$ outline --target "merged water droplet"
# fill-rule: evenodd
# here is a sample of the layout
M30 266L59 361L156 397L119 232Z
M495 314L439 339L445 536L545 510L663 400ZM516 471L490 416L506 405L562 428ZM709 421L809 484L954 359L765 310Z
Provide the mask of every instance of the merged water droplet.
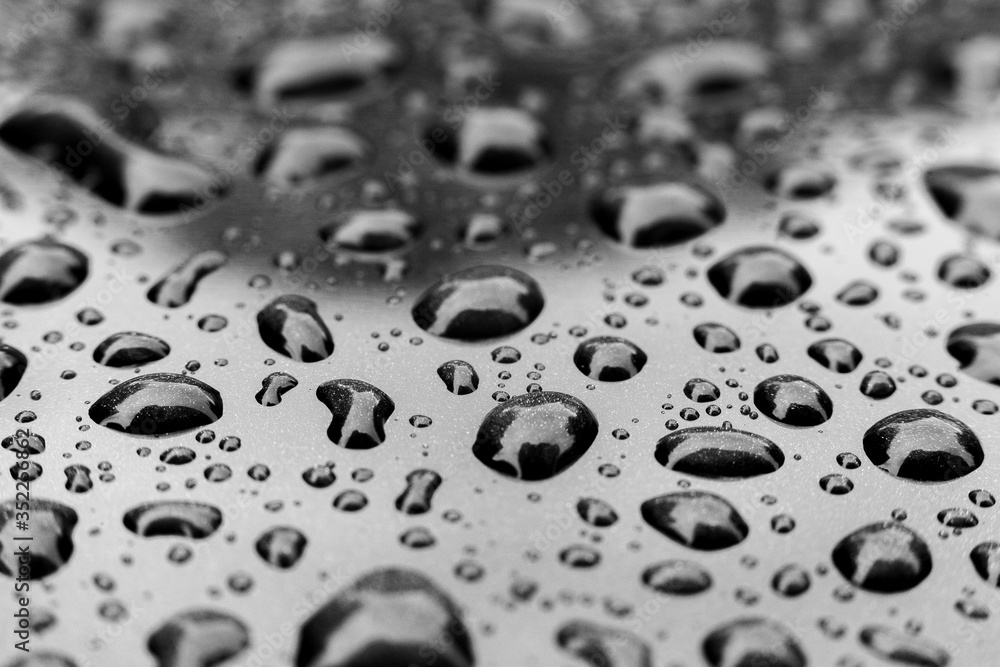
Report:
M723 258L710 267L707 273L708 280L720 295L731 302L749 308L773 308L787 305L802 296L812 285L811 275L799 261L784 251L766 246L753 246L738 250Z
M1000 324L989 322L978 322L953 329L947 339L946 346L947 352L961 364L960 370L979 380L1000 386Z
M82 252L73 247L51 239L37 239L14 245L0 255L0 301L15 305L35 305L48 303L62 298L74 291L82 284L89 274L89 260Z
M683 243L702 235L723 222L726 216L725 207L719 198L701 186L684 182L666 182L650 185L615 186L602 191L591 200L590 214L605 234L625 245L637 248L660 247Z
M113 334L100 343L94 350L93 357L96 362L105 366L120 368L129 368L143 366L164 358L170 353L170 346L163 340L153 335L137 332L127 331Z
M873 463L893 476L923 482L946 481L965 476L978 468L984 460L984 453L978 437L965 423L945 413L931 409L915 409L895 413L880 420L867 430L863 438L864 451Z
M189 376L170 373L159 373L140 376L125 381L117 385L94 402L89 411L90 418L99 425L112 429L140 435L167 435L193 429L213 423L223 416L223 399L217 390L203 382Z
M449 392L458 395L466 395L475 391L479 385L479 377L472 365L464 361L454 360L443 363L437 370L438 375L444 383Z
M495 266L482 266L462 270L448 275L425 291L412 308L413 320L425 331L446 338L474 341L504 336L524 329L538 317L544 305L544 298L538 284L528 275L510 268Z
M0 573L19 580L37 580L51 575L66 565L74 551L73 531L79 519L75 510L58 502L44 499L32 498L25 501L22 493L18 499L14 499L0 503ZM27 557L18 550L23 543L27 549Z
M715 494L702 491L685 491L665 494L643 502L640 509L643 519L652 527L679 544L701 551L713 551L734 546L743 541L749 534L749 527L736 509L727 500Z
M627 631L583 620L571 620L560 626L556 634L556 644L565 652L590 665L600 665L610 667L651 667L653 663L652 651L647 643L640 637Z
M123 523L128 530L142 537L164 536L185 537L193 539L204 539L216 532L221 525L223 519L222 512L216 507L210 504L190 501L165 501L148 502L132 508L124 514Z
M11 395L19 384L27 368L28 362L26 356L18 349L0 342L0 401Z
M169 308L176 308L187 304L192 298L199 283L207 276L220 268L228 262L228 256L224 253L217 251L211 250L196 253L177 266L153 285L147 293L147 298L156 305Z
M397 665L419 664L425 661L428 647L434 647L433 656L442 667L472 667L475 662L470 635L464 624L459 609L441 589L423 575L411 570L387 568L373 571L357 579L351 586L335 595L304 622L299 633L299 642L294 663L296 667L324 667L328 665L362 665L366 664Z
M330 411L332 416L331 422L327 429L327 437L337 445L350 449L370 449L385 441L384 425L395 410L395 404L386 394L376 387L361 380L349 379L327 381L317 387L316 396Z
M862 628L859 634L860 643L873 654L883 660L897 664L916 665L923 667L944 667L949 664L951 658L948 651L934 642L922 637L918 637L881 625L869 625Z
M775 472L783 465L785 458L780 448L773 442L757 434L738 430L713 427L695 427L674 431L661 438L655 450L655 458L661 465L681 473L714 479L741 479Z
M149 636L147 648L157 661L157 667L205 667L225 662L244 651L250 645L250 634L244 623L228 613L205 609L183 611L171 617Z
M353 251L367 253L378 253L398 250L412 244L422 232L423 226L417 219L407 212L395 209L379 210L372 209L353 211L342 215L338 221L321 229L320 234L321 240L332 249Z
M806 667L808 661L798 639L784 626L770 619L758 617L736 619L725 623L709 633L702 642L702 651L711 667L750 667L756 665L771 667Z
M664 561L651 565L644 570L641 577L642 583L653 590L664 594L685 596L694 595L705 591L712 586L712 577L707 569L692 561L672 559Z
M280 372L275 372L270 374L262 380L262 386L255 396L255 400L261 405L268 407L272 407L280 404L283 396L289 391L298 385L298 380L288 373Z
M334 349L333 336L320 316L315 302L303 296L292 294L287 294L275 298L257 314L258 331L264 343L273 350L296 361L310 363L324 360L331 355Z
M837 373L849 373L856 369L864 357L860 350L850 342L843 339L831 338L818 341L810 345L807 349L807 354L813 359L826 368Z
M896 521L886 521L869 524L851 533L838 542L832 553L832 559L835 566L846 579L864 590L882 593L895 593L909 590L917 586L930 574L932 567L931 553L926 543L916 532Z
M265 562L279 569L287 569L293 567L303 556L308 540L305 534L297 528L286 526L276 526L267 530L259 536L254 545L256 552Z
M771 377L760 382L755 389L753 396L754 403L761 413L780 423L790 426L808 427L820 425L831 418L834 406L829 396L819 385L801 376L786 374Z
M417 469L408 474L406 478L407 484L406 488L401 495L397 497L395 504L397 510L409 515L424 514L430 510L433 496L443 480L439 474L431 470L425 469Z
M580 371L592 379L610 382L616 382L630 379L639 373L647 361L647 356L637 345L623 338L608 336L590 338L578 346L572 361Z
M578 399L563 393L543 391L519 395L494 408L484 418L472 448L473 454L485 465L502 474L525 480L535 481L551 478L569 467L587 451L596 438L598 431L598 422L593 413Z

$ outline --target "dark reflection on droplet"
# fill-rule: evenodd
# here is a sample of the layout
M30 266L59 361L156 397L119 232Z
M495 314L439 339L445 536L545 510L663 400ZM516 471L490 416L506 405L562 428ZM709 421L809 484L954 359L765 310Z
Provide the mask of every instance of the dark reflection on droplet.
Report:
M815 236L820 233L821 227L819 221L815 218L805 215L792 213L784 215L779 222L778 229L779 234L797 240L806 240Z
M863 356L860 350L847 340L831 338L818 341L810 345L807 350L809 356L826 368L837 373L849 373L856 369L862 360Z
M720 199L703 187L685 182L668 182L651 185L639 186L616 186L605 190L592 199L590 206L591 215L606 235L628 246L639 248L670 246L685 242L702 235L723 222L727 213Z
M320 231L320 239L332 249L346 250L367 253L381 253L400 249L411 244L422 233L423 225L415 218L407 212L393 209L383 210L357 210L343 215L340 220L331 225L323 227Z
M865 453L873 463L893 476L923 482L946 481L965 476L978 468L984 460L984 453L978 437L966 424L949 415L933 409L914 409L895 413L884 418L869 428L862 439Z
M255 400L261 405L268 407L272 407L280 404L283 396L298 385L298 380L288 373L280 372L275 372L270 374L262 380L262 386L255 396Z
M449 392L458 395L466 395L475 391L479 385L479 376L471 364L458 360L444 362L437 370L438 375L444 383Z
M319 314L316 303L310 299L299 295L288 294L277 297L264 307L257 315L258 330L263 342L275 351L296 361L310 363L320 361L330 356L335 348L332 335Z
M605 501L598 498L590 497L580 498L576 505L576 509L578 514L584 521L593 526L599 528L608 527L615 524L618 520L618 514L610 504Z
M948 651L931 640L899 631L886 626L876 625L869 625L862 628L859 634L859 643L879 658L891 663L924 667L945 667L949 664L951 657Z
M444 119L428 126L423 135L438 159L464 173L485 177L507 177L521 174L539 166L551 156L552 150L547 131L541 123L524 110L511 107L488 108L480 107L462 116L459 125Z
M878 298L879 294L877 286L867 281L861 280L855 280L847 285L836 295L836 299L840 302L850 306L863 306L871 304Z
M547 479L558 474L576 462L589 448L596 438L598 431L598 423L593 413L578 399L562 393L543 391L519 395L494 408L484 418L472 448L473 454L485 465L505 475L531 481Z
M343 379L329 381L322 384L316 389L316 396L331 412L332 418L326 434L332 442L348 449L369 449L382 443L385 439L384 425L395 410L395 404L386 394L376 387L361 380Z
M1000 240L1000 223L995 213L996 202L1000 199L1000 170L984 164L958 164L931 168L924 173L924 181L932 198L946 217L954 221L972 233Z
M781 168L768 175L765 179L764 185L772 193L785 198L801 200L821 197L831 192L837 183L835 176L824 167L820 165L802 162L789 165Z
M930 574L932 567L931 553L926 543L917 533L895 520L869 524L851 533L838 542L832 553L833 563L843 576L854 584L865 590L882 593L895 593L909 590L917 586Z
M361 666L403 666L426 663L428 654L442 667L471 667L475 664L470 635L463 622L460 610L439 587L423 575L411 570L384 567L366 574L332 597L302 624L294 663L296 667ZM434 647L430 655L427 647Z
M75 464L66 467L64 470L66 476L65 489L73 493L85 493L89 491L93 488L93 482L91 478L91 472L89 468L80 464Z
M42 579L54 573L67 564L74 551L73 531L78 521L77 511L59 502L36 498L33 493L26 501L22 490L17 497L0 504L0 536L3 546L0 550L0 573L20 581ZM26 550L19 550L23 543Z
M805 427L819 425L832 418L833 404L828 394L817 384L801 376L786 374L772 377L761 381L754 390L753 398L755 406L765 415L785 425Z
M798 639L784 626L770 619L759 617L749 617L728 621L709 633L702 642L702 651L711 667L806 667L808 661Z
M171 617L149 636L147 648L157 661L157 667L209 667L226 662L246 649L250 644L250 634L244 623L227 613L205 609L183 611Z
M303 532L296 528L288 526L275 526L262 533L255 543L255 550L264 561L273 566L280 569L288 569L295 565L303 556L308 540Z
M71 293L81 285L89 274L89 262L86 256L74 247L49 239L38 239L24 242L9 248L0 256L0 301L15 305L37 305L57 300Z
M430 510L433 496L443 480L439 474L431 470L425 469L417 469L408 474L406 478L407 486L401 495L397 497L395 504L397 510L409 515L424 514Z
M784 597L796 597L808 591L811 585L811 579L808 571L800 566L793 564L781 567L772 577L771 584L773 590Z
M367 143L351 130L341 127L310 127L290 129L258 156L255 167L255 172L276 187L285 188L316 184L319 180L348 173L368 156L369 150Z
M683 596L699 594L712 586L712 578L708 570L693 561L679 560L666 560L647 567L643 572L641 578L644 585L660 593Z
M721 496L703 491L685 491L665 494L645 501L641 506L642 517L649 525L679 544L702 551L712 551L731 547L743 541L749 533L749 527L735 508Z
M976 571L983 581L992 586L1000 589L1000 542L996 541L982 542L974 547L970 553L970 558Z
M969 510L964 508L951 508L940 511L936 516L939 522L948 527L961 529L970 528L977 526L979 521L975 514Z
M223 413L222 398L218 391L206 384L189 376L169 373L161 373L135 377L119 384L95 401L89 411L90 418L101 426L140 435L167 435L211 424L221 418Z
M104 366L128 368L142 366L164 358L170 353L170 347L163 339L144 333L127 331L113 334L100 343L94 350L93 357L96 362Z
M615 382L630 379L641 371L647 360L646 354L632 342L619 337L605 336L590 339L580 344L573 357L574 364L583 373L592 379L602 381Z
M661 438L655 450L655 459L662 465L678 472L712 479L741 479L775 472L783 465L785 458L780 448L774 443L759 435L744 431L714 427L696 427L674 431Z
M134 507L125 513L123 523L128 530L142 537L165 536L187 537L194 539L203 539L217 531L222 522L222 513L218 508L209 504L190 501L155 501Z
M788 304L802 296L812 286L812 278L804 266L792 256L778 249L765 246L754 246L738 250L720 260L707 271L708 280L720 295L733 303L750 308L774 308Z
M727 326L717 323L703 323L694 327L693 334L696 341L701 347L710 352L717 353L728 353L738 350L741 345L740 339L734 331Z
M516 270L497 266L483 266L462 270L447 276L426 290L417 301L412 310L414 321L425 331L446 338L473 341L503 336L522 330L537 318L544 304L544 298L538 284L528 275Z

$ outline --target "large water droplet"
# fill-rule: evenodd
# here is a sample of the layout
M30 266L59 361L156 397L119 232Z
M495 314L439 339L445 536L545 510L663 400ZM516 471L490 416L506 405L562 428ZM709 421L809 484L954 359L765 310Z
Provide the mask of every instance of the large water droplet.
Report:
M712 586L712 579L708 570L693 561L679 560L667 560L649 566L643 571L641 579L644 585L660 593L685 596L699 594Z
M562 650L592 666L613 667L652 667L653 659L650 647L642 638L627 631L582 620L571 620L561 625L556 635L556 643Z
M0 343L0 401L11 395L19 384L27 368L27 358L21 351L9 345Z
M861 393L867 397L877 400L881 400L887 398L896 392L896 384L892 377L884 371L878 370L874 370L866 374L862 379L860 386Z
M873 463L893 476L923 482L952 480L969 474L983 464L984 454L979 439L967 425L954 417L933 409L915 409L895 413L884 418L868 429L862 439L865 453Z
M431 654L439 667L472 667L475 662L469 633L465 627L459 609L444 592L422 574L409 570L386 568L370 572L336 595L309 617L301 627L295 667L311 667L379 665L406 665L426 663L428 647L434 647Z
M981 543L974 547L970 553L970 558L976 571L983 581L999 589L1000 589L1000 542L994 541L990 541Z
M126 512L123 518L123 523L128 530L142 537L165 536L187 537L193 539L202 539L208 537L217 531L222 522L222 512L213 505L190 501L155 501L134 507Z
M437 373L450 393L458 395L465 395L473 392L479 387L479 376L471 364L458 360L444 362L438 369Z
M925 638L913 636L886 626L869 625L862 628L859 634L860 643L878 658L896 664L924 667L945 667L950 661L950 655L946 649Z
M1000 219L996 214L997 206L1000 201L1000 171L990 166L970 164L959 164L928 169L924 176L925 184L933 199L945 216L959 224L974 234L1000 239Z
M810 345L807 349L807 354L813 359L831 371L838 373L849 373L856 369L864 357L860 350L847 340L830 338L818 341Z
M783 465L785 458L780 448L773 442L759 435L739 430L710 427L694 427L671 432L659 440L655 452L655 458L662 465L678 472L712 479L741 479L775 472Z
M711 667L754 667L758 665L765 667L806 667L807 659L798 639L782 625L772 620L759 617L751 617L733 620L725 623L708 634L703 641L702 650Z
M537 318L544 304L544 298L538 284L529 276L513 269L495 266L472 267L449 275L425 291L417 301L412 310L413 320L424 330L443 337L471 341L499 337L522 330Z
M170 353L170 347L163 339L144 333L127 331L113 334L100 343L94 350L93 357L96 362L104 366L126 368L137 367L149 364L164 358Z
M176 614L164 623L149 637L147 645L149 651L157 659L157 667L208 667L226 662L247 648L250 642L249 632L245 624L227 613L204 609L196 609Z
M78 521L78 515L72 508L55 501L34 498L25 502L21 493L21 498L0 503L0 573L14 578L34 580L46 577L54 573L66 564L74 552L73 530ZM18 550L23 543L29 551L25 561Z
M724 220L726 212L721 200L702 187L684 182L669 182L652 185L640 186L616 186L602 192L592 200L590 207L591 215L605 234L626 245L638 248L669 246L685 242L706 233Z
M991 276L991 271L987 265L972 255L948 255L941 261L938 271L938 278L950 286L960 289L972 289L980 287L986 283Z
M524 394L513 398L496 407L487 414L480 427L472 450L477 459L489 467L503 474L525 480L541 480L551 478L570 466L583 455L595 440L598 432L598 423L593 413L579 400L563 393L542 391Z
M332 335L320 316L315 301L299 295L287 294L275 298L256 315L259 333L263 342L275 351L296 361L309 363L323 360L330 356L335 348Z
M42 304L57 300L76 290L89 275L89 262L86 256L75 248L50 239L40 239L24 242L9 248L0 257L0 301L16 305L31 305Z
M384 425L395 410L395 404L386 394L376 387L361 380L349 379L327 381L317 387L316 396L331 412L332 418L327 430L328 438L337 445L350 449L370 449L385 441Z
M932 567L931 553L926 543L917 533L897 521L869 524L853 532L838 542L832 553L833 563L845 578L865 590L883 593L893 593L910 590L918 585L930 574Z
M720 295L733 303L750 308L773 308L788 304L802 296L812 285L812 278L804 266L792 256L778 249L764 246L754 246L741 249L725 257L712 266L707 273L708 280Z
M642 517L652 527L679 544L702 551L713 551L734 546L743 541L749 533L749 527L736 509L727 500L715 494L702 491L686 491L665 494L645 501L641 506Z
M422 230L422 224L410 214L400 210L391 209L387 210L361 210L343 214L338 222L320 229L320 236L324 243L333 249L354 251L368 253L376 253L397 250L411 244L418 237Z
M727 353L736 351L742 346L737 334L731 328L719 323L703 323L694 327L693 335L697 343L705 350L715 353Z
M819 425L832 418L833 404L828 394L817 384L801 376L786 374L771 377L760 382L754 390L753 398L755 406L765 415L785 425L806 427Z
M580 344L573 357L574 364L582 373L595 380L614 382L630 379L641 371L647 360L646 354L632 342L620 337L604 336L590 339Z
M140 435L167 435L196 428L210 424L221 418L223 413L223 401L219 392L205 383L189 376L169 373L160 373L140 376L122 382L95 401L89 411L90 418L101 426Z

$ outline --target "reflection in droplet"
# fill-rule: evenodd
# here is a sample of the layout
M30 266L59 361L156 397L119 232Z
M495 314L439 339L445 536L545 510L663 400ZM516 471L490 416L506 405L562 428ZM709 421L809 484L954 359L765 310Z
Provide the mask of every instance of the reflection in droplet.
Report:
M750 308L774 308L788 304L802 296L812 286L812 279L809 273L798 260L781 250L765 246L754 246L738 250L720 260L707 271L708 280L720 295L733 303Z
M701 551L712 551L731 547L743 541L749 533L749 527L735 508L721 496L703 491L685 491L666 494L649 499L641 504L641 515L649 525L679 544Z
M838 542L832 553L833 563L844 577L857 586L868 591L884 593L896 593L914 588L930 574L932 567L931 553L926 543L917 533L895 520L869 524L851 533Z
M873 463L893 476L922 482L946 481L965 476L978 468L984 460L984 453L978 437L966 424L947 414L931 409L915 409L895 413L884 418L869 428L863 438L864 451Z

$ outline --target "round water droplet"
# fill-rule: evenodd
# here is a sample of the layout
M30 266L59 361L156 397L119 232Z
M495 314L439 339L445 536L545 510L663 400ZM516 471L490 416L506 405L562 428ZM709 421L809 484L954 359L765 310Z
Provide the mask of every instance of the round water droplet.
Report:
M831 338L818 341L812 344L807 348L807 352L810 357L826 368L837 373L849 373L856 369L862 360L863 356L860 350L850 342L843 339L835 339Z
M660 247L683 243L700 236L723 222L727 213L720 199L703 187L685 182L666 182L651 185L617 186L606 189L593 198L590 205L591 215L605 234L625 245L637 248Z
M806 667L807 659L798 639L782 625L769 619L757 617L730 620L709 633L702 642L702 652L711 667L751 667L757 665L772 667Z
M581 343L574 354L573 362L580 371L592 379L609 382L616 382L630 379L639 373L647 362L647 356L639 347L624 338L605 336L590 339Z
M869 398L880 400L887 398L895 393L896 389L896 384L892 377L886 372L879 370L869 371L863 378L859 387L862 394Z
M712 586L712 577L705 568L695 562L683 560L667 560L649 566L643 571L641 579L644 585L660 593L685 596L699 594Z
M795 375L778 375L761 381L754 390L753 398L754 404L763 414L785 425L804 427L820 425L831 418L833 410L833 404L828 394L817 384L803 377Z
M991 278L991 272L988 266L978 259L969 255L948 255L941 262L938 269L938 278L945 283L955 288L962 289L974 289L982 286Z
M754 246L741 249L725 257L708 269L707 276L709 281L719 294L731 302L749 308L774 308L789 304L804 294L812 286L812 278L804 266L792 256L778 249L764 246Z
M703 349L715 353L728 353L738 350L741 345L740 339L734 331L727 326L717 323L702 323L693 328L693 334L696 341Z
M701 551L713 551L734 546L742 542L749 533L749 527L735 508L721 496L703 491L683 491L658 496L641 503L642 518L652 527L679 544Z
M980 543L975 546L970 553L970 558L975 570L985 583L1000 589L1000 542L994 541Z
M887 662L924 667L944 667L950 663L951 657L947 650L926 638L918 637L893 629L887 626L869 625L862 628L859 634L860 643L874 655Z
M927 578L932 568L931 554L925 541L915 532L897 521L886 521L869 524L853 532L838 542L832 553L833 563L843 576L857 586L868 591L884 593L892 593L910 590Z
M969 427L958 419L936 410L926 409L915 409L895 413L881 420L868 429L863 438L864 452L873 463L893 476L922 482L946 481L965 476L978 468L985 458L979 439Z

